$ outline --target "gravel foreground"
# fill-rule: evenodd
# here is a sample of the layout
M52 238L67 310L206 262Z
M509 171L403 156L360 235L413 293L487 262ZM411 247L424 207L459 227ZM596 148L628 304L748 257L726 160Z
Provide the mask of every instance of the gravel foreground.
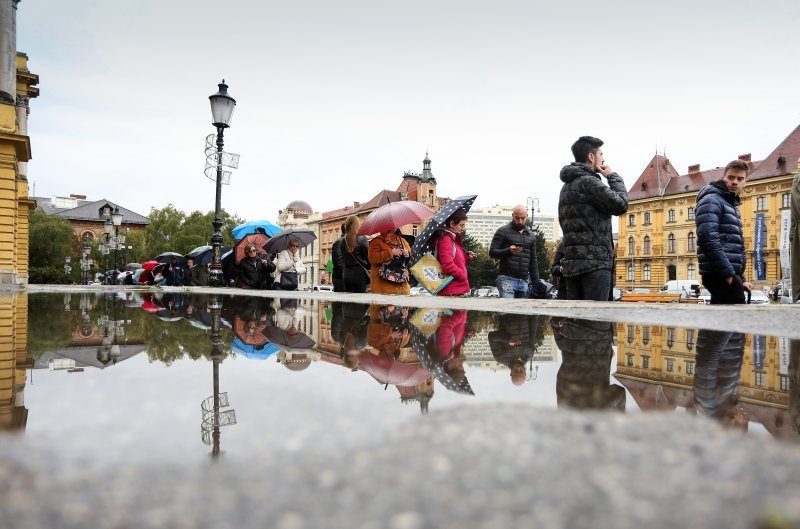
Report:
M543 410L524 405L495 405L438 411L405 423L378 442L362 443L350 438L344 450L335 438L311 438L298 450L288 452L267 441L254 440L251 460L242 463L221 457L200 465L147 465L104 467L61 460L56 449L37 445L35 439L0 436L0 529L78 528L303 528L410 529L435 528L698 528L800 528L800 446L724 429L715 422L674 414L626 414ZM113 450L113 446L98 446L98 450Z

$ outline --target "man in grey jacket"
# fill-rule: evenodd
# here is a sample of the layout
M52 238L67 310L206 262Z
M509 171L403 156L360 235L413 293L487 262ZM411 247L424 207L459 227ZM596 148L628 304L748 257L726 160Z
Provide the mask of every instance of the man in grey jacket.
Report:
M559 219L563 235L562 244L564 254L561 263L563 276L567 279L567 299L609 301L611 292L614 251L610 216L624 214L628 208L627 192L622 178L605 163L601 147L604 141L590 136L582 136L571 146L575 162L562 168L560 178L563 184L559 199ZM602 182L600 174L607 179L608 185Z

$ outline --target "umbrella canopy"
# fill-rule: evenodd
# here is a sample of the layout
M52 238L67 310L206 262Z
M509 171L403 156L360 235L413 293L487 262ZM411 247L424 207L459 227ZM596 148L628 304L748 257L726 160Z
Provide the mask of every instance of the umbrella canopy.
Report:
M207 250L211 249L213 247L210 245L202 245L193 249L186 254L185 257L193 257L198 254Z
M288 228L274 235L263 247L266 252L270 254L277 253L287 249L290 241L297 241L302 249L318 238L313 231L307 228Z
M241 260L245 258L245 249L250 244L254 244L257 249L262 247L270 240L269 237L263 234L250 234L245 236L236 243L234 247L234 261L237 266Z
M264 360L277 353L281 350L278 346L268 343L263 346L247 345L237 338L233 340L231 347L233 351L250 359L259 360Z
M259 228L264 230L264 232L267 236L271 237L281 231L281 228L268 220L253 220L240 224L232 229L232 234L235 239L240 239L246 235L256 233Z
M142 273L146 271L142 268L138 268L140 269L135 270L132 275L132 281L137 284Z
M236 268L234 260L234 254L233 250L230 250L224 253L223 253L220 259L221 264L224 277L228 281L235 278L236 274Z
M156 261L160 263L167 264L169 263L172 257L176 257L177 261L180 266L185 266L185 259L184 255L174 252L164 252L155 258Z
M234 335L246 345L263 346L269 342L263 332L267 323L266 321L259 321L244 319L237 315L234 315L232 327Z
M126 264L124 268L125 270L126 271L130 271L132 272L137 270L138 269L142 268L142 264L134 262L133 262Z
M210 245L205 247L197 247L206 249L194 253L191 252L185 257L193 259L195 265L199 265L204 266L208 265L212 262L213 256L213 249ZM223 256L231 249L222 246L220 255Z
M149 261L144 262L141 267L142 268L147 271L150 272L154 269L153 268L160 264L158 263L160 262L153 260Z
M418 202L405 200L406 201L391 202L380 207L369 214L362 224L358 232L359 235L369 235L386 231L392 231L408 224L417 223L434 215L434 212L426 206Z
M267 326L264 330L264 334L271 343L294 349L310 349L316 345L315 341L305 333L299 331L291 332L285 330L277 326Z
M417 260L429 250L428 243L436 231L444 227L446 221L456 210L461 209L469 211L478 195L466 195L451 200L441 209L433 215L423 230L417 236L411 249L411 256L412 262Z
M366 371L382 384L389 384L398 386L413 387L427 379L431 375L427 370L403 363L394 359L391 355L379 354L373 354L368 351L363 351L358 355L359 361L359 366Z
M417 328L412 325L410 341L413 349L417 356L423 364L446 389L462 394L475 395L466 377L457 382L444 368L444 363L440 361L434 360L433 356L426 350L426 344L428 340ZM436 337L435 333L431 339L436 343Z

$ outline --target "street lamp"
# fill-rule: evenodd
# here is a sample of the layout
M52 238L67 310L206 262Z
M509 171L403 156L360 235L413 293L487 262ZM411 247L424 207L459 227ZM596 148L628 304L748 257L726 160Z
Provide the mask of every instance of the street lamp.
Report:
M534 197L527 197L527 209L530 211L531 225L533 228L533 221L535 217L534 213L540 212L539 206L539 202L538 198Z
M113 223L110 217L110 212L104 224L105 246L101 250L105 257L104 268L104 281L107 285L109 282L108 272L109 270L109 260L108 256L110 251L110 240L111 234L113 230ZM110 208L106 207L105 206L104 211L110 211Z
M89 242L89 238L88 234L84 234L83 241L82 258L81 262L82 278L82 284L88 284L88 272L90 267L89 264L89 255L91 251L91 247Z
M123 247L124 251L123 260L124 261L123 265L127 265L128 261L128 250L130 250L133 248L129 245L127 245L127 243L129 239L129 227L125 227L125 241L123 241Z
M65 274L70 274L72 270L71 265L70 267L71 257L69 256L65 256L65 260L64 269Z
M123 214L120 213L118 207L115 207L114 211L112 215L112 223L114 227L114 275L116 275L118 268L118 260L119 238L118 231L123 219Z
M219 91L209 97L212 115L212 125L217 128L216 148L216 180L215 217L213 223L214 233L211 239L212 247L212 260L209 273L209 285L216 287L221 286L223 281L220 257L223 239L221 232L222 223L221 214L221 194L223 174L223 163L224 129L229 127L236 102L227 92L228 86L223 79L218 85Z

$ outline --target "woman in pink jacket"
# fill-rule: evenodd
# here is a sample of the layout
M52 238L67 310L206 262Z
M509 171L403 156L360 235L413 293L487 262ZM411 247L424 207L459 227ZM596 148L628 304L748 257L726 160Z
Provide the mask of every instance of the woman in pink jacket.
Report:
M445 226L435 243L437 257L444 273L453 276L453 280L440 291L437 295L450 296L461 296L470 294L470 288L466 266L475 255L473 252L465 252L462 245L462 235L468 218L465 210L459 208L445 221Z

